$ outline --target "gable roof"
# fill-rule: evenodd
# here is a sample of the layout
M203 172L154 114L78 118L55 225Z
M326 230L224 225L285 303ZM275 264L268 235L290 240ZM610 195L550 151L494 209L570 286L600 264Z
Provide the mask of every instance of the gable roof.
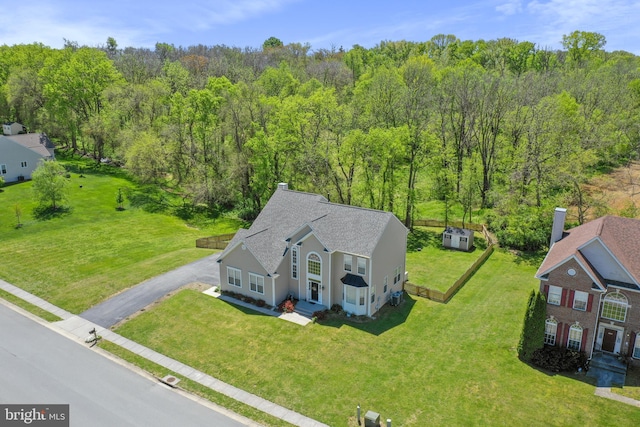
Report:
M339 251L367 257L371 256L389 221L399 221L392 213L333 203L319 195L283 189L278 189L271 198L248 230L236 234L225 250L221 254L219 260L241 242L248 248L269 274L275 273L287 248L288 240L305 226L309 227L328 252Z
M580 251L580 249L593 240L597 238L622 265L638 284L640 281L640 220L613 216L605 216L564 232L563 238L553 244L536 274L538 279L574 255L582 263L586 264L588 271L595 273Z
M7 135L0 136L0 138L8 138L10 141L35 152L43 157L49 158L54 156L54 146L45 133L31 133L27 134Z

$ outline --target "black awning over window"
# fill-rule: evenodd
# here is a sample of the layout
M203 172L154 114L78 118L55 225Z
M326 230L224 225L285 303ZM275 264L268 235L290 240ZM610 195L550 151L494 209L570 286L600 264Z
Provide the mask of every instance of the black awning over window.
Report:
M347 273L341 280L344 284L360 288L361 287L368 287L368 285L364 280L362 276L355 275L353 274Z

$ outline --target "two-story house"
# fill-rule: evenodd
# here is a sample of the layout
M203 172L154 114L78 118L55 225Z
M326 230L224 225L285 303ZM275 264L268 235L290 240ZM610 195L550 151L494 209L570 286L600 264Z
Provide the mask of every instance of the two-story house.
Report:
M640 332L640 220L611 216L606 216L565 231L564 226L566 215L566 209L557 208L554 217L550 249L535 276L540 280L540 289L547 297L547 317L545 326L545 343L587 352L590 359L597 352L631 356L640 362L640 339L635 338Z
M337 304L350 314L373 316L388 300L391 293L401 291L405 276L407 229L392 213L333 203L319 195L289 190L287 184L281 183L249 229L239 230L218 259L222 289L264 300L268 304L275 306L289 297L317 304L319 309Z

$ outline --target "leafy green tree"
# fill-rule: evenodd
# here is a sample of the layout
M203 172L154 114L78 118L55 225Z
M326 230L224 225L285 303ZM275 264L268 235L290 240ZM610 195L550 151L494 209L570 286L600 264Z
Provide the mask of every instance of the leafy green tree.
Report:
M263 49L276 48L282 47L284 46L283 42L279 39L273 36L271 36L263 42Z
M67 48L50 57L41 72L44 83L44 91L47 109L54 118L65 124L74 149L78 148L76 140L80 133L83 125L88 124L93 117L100 114L104 107L103 91L109 86L121 82L122 78L104 52L96 49L83 47L78 49Z
M594 32L579 31L577 30L568 35L563 35L562 40L562 45L567 51L572 62L576 64L580 64L584 61L590 59L593 53L602 49L606 43L606 39L604 35Z
M55 211L60 208L60 205L67 200L67 194L68 182L65 177L66 171L64 167L55 161L42 161L34 171L32 175L32 190L35 198L39 205L44 208L50 208Z
M108 37L107 40L105 48L110 58L114 58L118 51L118 49L117 51L118 45L114 37Z
M124 194L121 188L118 188L118 190L116 196L116 201L117 205L116 209L121 211L124 210L124 201L125 199Z
M544 295L538 292L532 290L529 296L527 307L524 318L523 327L519 343L517 349L518 355L522 360L526 361L530 360L535 350L542 348L544 345L544 340L546 313L546 301Z

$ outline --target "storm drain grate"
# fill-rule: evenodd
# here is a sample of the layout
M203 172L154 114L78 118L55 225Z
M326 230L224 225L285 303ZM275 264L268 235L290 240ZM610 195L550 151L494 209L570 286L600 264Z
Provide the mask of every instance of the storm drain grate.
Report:
M177 377L171 375L167 375L161 379L162 382L172 387L176 387L176 386L180 381L180 379L176 378Z

